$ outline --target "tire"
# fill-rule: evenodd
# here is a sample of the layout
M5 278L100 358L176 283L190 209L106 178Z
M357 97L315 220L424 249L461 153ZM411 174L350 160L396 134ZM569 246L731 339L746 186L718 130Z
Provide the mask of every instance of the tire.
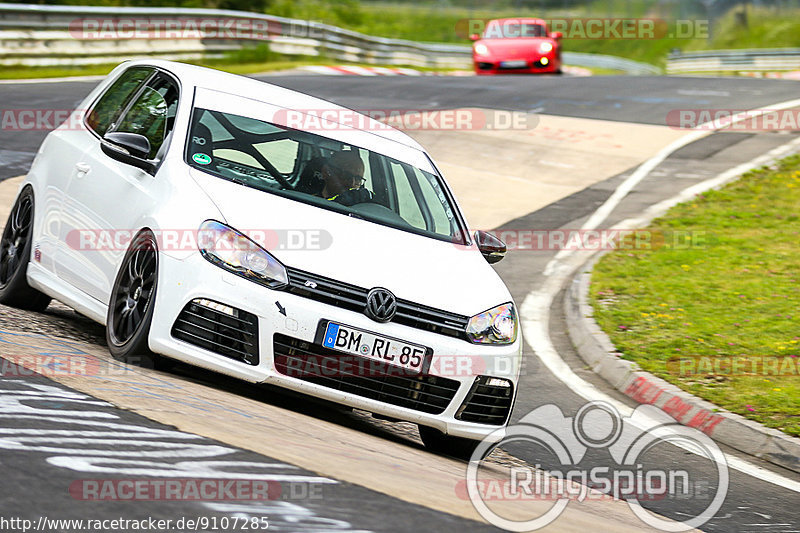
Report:
M26 187L19 195L12 209L0 240L0 304L11 306L22 309L36 311L44 311L51 301L50 297L29 286L27 280L27 271L31 253L33 234L34 208L34 199L31 187Z
M440 431L426 426L419 425L418 428L420 437L427 449L437 453L469 461L473 452L482 441L446 435Z
M120 361L154 369L160 358L151 352L148 339L154 311L158 277L158 251L155 236L148 229L136 235L124 257L114 283L108 308L106 334L106 339L109 350L114 358Z

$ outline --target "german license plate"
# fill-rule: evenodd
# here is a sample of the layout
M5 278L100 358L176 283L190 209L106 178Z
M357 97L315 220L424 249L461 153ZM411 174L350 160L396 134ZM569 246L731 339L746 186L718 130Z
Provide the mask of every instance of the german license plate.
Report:
M367 331L335 323L329 322L326 328L322 343L325 347L346 353L380 361L409 370L420 372L423 368L427 351L426 347L375 334Z
M522 68L528 65L525 60L510 60L508 61L504 61L500 62L500 66L504 68Z

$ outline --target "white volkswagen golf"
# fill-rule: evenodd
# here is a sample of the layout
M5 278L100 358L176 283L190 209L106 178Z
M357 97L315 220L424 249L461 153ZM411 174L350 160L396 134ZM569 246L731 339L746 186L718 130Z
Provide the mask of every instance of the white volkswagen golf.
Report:
M90 94L66 122L47 136L17 197L0 243L0 303L35 310L44 309L53 297L106 326L110 352L121 361L166 356L252 382L269 383L394 419L415 422L427 447L463 456L481 439L506 425L514 402L520 367L521 345L517 313L509 292L490 265L504 256L504 244L483 231L471 235L448 186L425 150L405 134L331 103L248 78L168 61L137 61L121 64Z

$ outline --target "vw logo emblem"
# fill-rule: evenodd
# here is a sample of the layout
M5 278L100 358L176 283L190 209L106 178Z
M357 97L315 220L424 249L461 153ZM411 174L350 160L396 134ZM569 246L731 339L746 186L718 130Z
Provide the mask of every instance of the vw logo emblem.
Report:
M393 319L396 312L396 298L393 293L386 289L382 288L374 288L368 293L367 300L367 304L365 310L365 314L370 318L378 322L387 322Z

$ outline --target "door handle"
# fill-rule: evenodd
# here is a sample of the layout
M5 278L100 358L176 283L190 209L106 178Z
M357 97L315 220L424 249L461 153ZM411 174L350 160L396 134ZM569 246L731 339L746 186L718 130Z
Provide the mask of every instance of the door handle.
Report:
M82 177L88 173L90 172L91 168L87 163L80 162L76 164L77 175L78 177Z

